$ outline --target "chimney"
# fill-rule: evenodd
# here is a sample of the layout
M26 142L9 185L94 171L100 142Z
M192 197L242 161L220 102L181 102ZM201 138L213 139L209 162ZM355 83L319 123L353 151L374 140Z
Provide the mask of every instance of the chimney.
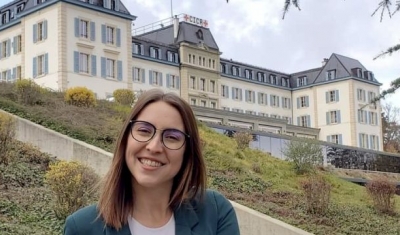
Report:
M328 61L328 58L324 58L322 62L322 67L324 67Z
M174 37L175 41L176 40L178 36L179 26L179 19L176 14L175 17L173 19Z

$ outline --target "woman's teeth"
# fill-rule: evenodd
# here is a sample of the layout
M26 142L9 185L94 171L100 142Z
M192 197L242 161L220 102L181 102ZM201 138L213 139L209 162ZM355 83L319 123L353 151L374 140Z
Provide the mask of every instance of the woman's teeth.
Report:
M160 162L154 161L147 159L140 159L140 162L145 165L153 167L160 167L163 165Z

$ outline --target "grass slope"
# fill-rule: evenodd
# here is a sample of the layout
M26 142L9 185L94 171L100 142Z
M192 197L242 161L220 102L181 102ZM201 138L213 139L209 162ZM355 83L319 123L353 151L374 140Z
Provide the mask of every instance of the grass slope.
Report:
M295 174L290 163L276 159L256 150L247 149L243 151L236 150L236 143L228 137L217 133L200 124L200 134L205 143L204 150L207 165L209 181L209 187L219 190L230 199L278 219L316 234L400 234L399 215L393 216L382 215L374 211L365 188L339 179L333 172L325 171L318 172L327 178L332 185L332 204L326 216L314 216L307 214L305 209L304 198L299 187L299 183L304 177ZM41 96L41 105L28 106L18 102L18 96L9 84L0 84L0 108L30 120L62 133L102 148L108 151L112 151L114 141L129 108L120 106L106 102L99 102L96 108L81 108L65 105L60 94L47 93ZM54 223L58 223L47 209L43 209L43 226ZM28 224L37 234L41 234L39 225L21 222L21 226ZM18 213L12 215L6 214L5 221L18 217ZM39 201L48 200L49 194ZM39 209L48 203L37 205ZM30 202L32 211L35 202ZM397 199L397 207L400 208L400 203Z

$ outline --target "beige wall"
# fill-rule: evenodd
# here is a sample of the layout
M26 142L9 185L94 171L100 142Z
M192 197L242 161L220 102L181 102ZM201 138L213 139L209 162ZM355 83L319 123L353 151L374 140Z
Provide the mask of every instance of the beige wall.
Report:
M2 46L2 42L9 40L10 40L10 44L11 52L9 57L0 59L0 73L7 70L11 70L11 74L13 69L13 68L17 66L22 66L22 54L24 51L14 54L13 48L14 38L15 36L22 35L22 28L21 23L17 25L13 26L1 31L0 34L0 46Z

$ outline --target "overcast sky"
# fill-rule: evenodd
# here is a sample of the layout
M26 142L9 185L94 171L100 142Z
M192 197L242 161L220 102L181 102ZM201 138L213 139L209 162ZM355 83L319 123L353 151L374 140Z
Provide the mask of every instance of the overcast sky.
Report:
M209 21L209 27L222 53L222 57L288 73L319 67L323 58L329 58L334 53L358 59L367 69L373 71L377 79L383 84L382 88L387 88L393 79L400 77L400 52L376 60L372 59L381 51L400 43L400 11L390 20L386 12L382 23L380 20L380 14L371 17L372 12L376 9L380 0L315 0L301 1L301 12L292 7L282 21L282 11L284 0L230 0L228 4L223 0L173 0L173 14L186 13ZM134 27L142 26L171 16L171 0L122 0L132 15L138 16ZM400 106L400 89L395 95L391 95L387 100Z
M383 84L382 88L387 88L393 79L400 77L400 52L376 60L372 59L380 52L400 42L400 11L391 20L385 12L384 21L380 23L380 14L371 17L371 13L376 9L380 0L315 0L301 1L301 12L292 6L284 21L281 19L284 0L231 0L228 5L225 0L173 0L173 14L186 13L209 21L209 27L222 53L222 57L288 73L319 67L323 58L329 58L332 53L336 53L357 59L369 70L373 71L377 79ZM122 0L132 14L138 17L134 23L136 28L171 16L171 0ZM400 107L400 89L395 95L391 95L387 100ZM11 0L0 0L1 6Z

